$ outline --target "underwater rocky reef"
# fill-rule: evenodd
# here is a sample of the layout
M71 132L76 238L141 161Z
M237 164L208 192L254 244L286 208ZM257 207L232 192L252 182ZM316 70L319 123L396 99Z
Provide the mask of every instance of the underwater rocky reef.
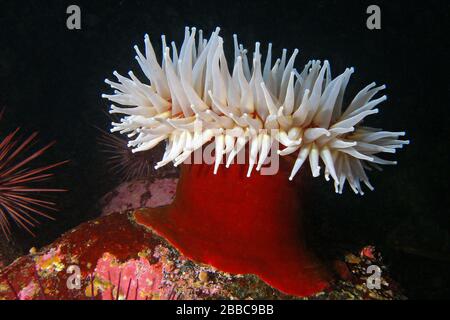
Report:
M0 2L0 158L0 300L395 300L448 298L450 294L450 224L446 202L448 193L448 101L444 67L450 48L445 42L450 4L434 0L414 6L391 2L345 4L334 1L300 1L294 6L266 0L252 1L185 3L173 0L79 1L70 5L64 2L22 3Z
M0 286L0 299L92 299L115 300L179 299L300 299L302 298L285 294L271 287L254 275L225 273L210 266L198 263L188 259L166 241L148 229L137 225L132 216L133 209L123 212L115 212L85 223L66 233L53 243L38 250L33 248L28 255L19 258L1 271ZM374 247L368 246L355 253L349 252L339 260L333 261L337 280L326 290L301 299L372 299L378 300L406 298L397 283L391 278L379 252ZM379 289L368 289L366 268L373 264L379 265L383 272ZM79 267L79 287L75 287L74 271L66 272L71 265ZM167 180L160 183L167 187ZM124 199L122 195L117 201ZM67 284L74 283L73 287Z

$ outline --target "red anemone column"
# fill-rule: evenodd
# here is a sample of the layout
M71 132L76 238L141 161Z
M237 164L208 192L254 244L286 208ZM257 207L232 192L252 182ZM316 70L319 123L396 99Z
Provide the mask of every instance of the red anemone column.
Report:
M225 272L241 274L256 274L269 284L285 293L303 296L307 296L327 288L330 275L325 268L306 246L302 224L302 199L300 177L290 182L288 178L292 166L285 159L281 157L279 172L274 175L263 175L254 171L250 178L246 177L247 165L231 165L230 168L220 167L218 173L213 175L213 165L199 164L189 165L183 164L175 201L169 206L156 209L147 209L136 211L135 216L137 222L151 229L168 240L186 256L195 261L211 265Z

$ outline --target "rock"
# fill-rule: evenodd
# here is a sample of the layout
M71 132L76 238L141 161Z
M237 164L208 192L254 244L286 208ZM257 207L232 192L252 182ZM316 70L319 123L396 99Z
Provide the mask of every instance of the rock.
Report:
M163 239L150 231L139 226L134 222L132 213L127 212L105 216L85 223L66 233L50 245L19 258L10 265L0 270L0 299L128 299L132 300L159 299L298 299L298 297L288 296L269 286L254 275L241 275L229 274L187 259ZM361 264L346 264L355 279L336 281L331 289L317 294L306 299L397 299L404 298L391 279L383 277L381 290L369 289L365 284L367 276L366 269L367 260L361 258Z
M193 299L231 298L236 299L274 297L284 297L254 276L231 275L217 271L210 267L196 264L186 259L160 237L136 225L128 212L106 216L83 224L67 233L50 245L32 254L20 258L0 272L0 299L174 299L178 298ZM79 270L80 286L76 287L75 274L72 270ZM212 281L204 282L204 273L211 275Z
M144 207L151 208L167 205L171 203L174 197L178 180L177 178L161 178L153 180L145 179L140 179L129 181L125 181L113 190L103 196L99 203L101 210L101 215L108 215L115 212L120 212Z

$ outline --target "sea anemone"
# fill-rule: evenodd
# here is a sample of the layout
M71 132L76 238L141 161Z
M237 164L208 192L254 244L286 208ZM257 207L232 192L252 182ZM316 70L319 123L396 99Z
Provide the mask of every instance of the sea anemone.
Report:
M106 163L109 171L123 181L128 181L139 178L147 178L154 170L152 166L153 155L151 153L152 150L142 152L134 155L131 150L127 145L128 141L126 139L109 132L99 129L100 133L97 139L100 150L106 157Z
M55 203L45 198L45 193L61 192L66 190L45 187L41 184L46 181L54 175L49 171L67 162L63 161L40 167L33 168L27 167L31 162L45 153L54 143L54 142L48 144L43 147L32 150L36 142L37 131L26 138L19 137L19 127L6 136L0 143L0 228L8 240L11 232L10 220L14 221L18 226L24 229L34 236L30 228L39 223L35 216L41 216L50 219L54 219L45 211L57 211ZM3 110L0 114L0 119L2 118Z
M378 113L377 105L386 100L386 95L373 99L376 94L386 88L372 83L363 88L344 109L343 104L345 90L354 69L350 67L332 80L329 61L311 60L298 72L294 67L297 49L287 59L287 49L283 50L281 58L272 65L271 43L268 47L264 65L260 51L260 43L256 42L251 67L247 57L247 52L234 36L234 65L230 74L218 27L212 34L209 40L204 39L201 29L196 46L196 28L186 28L184 41L179 51L172 41L172 56L164 35L162 38L163 58L160 65L147 34L145 37L145 55L135 46L137 61L151 84L142 83L130 70L128 78L114 72L118 82L105 80L115 91L113 95L102 96L127 108L112 105L110 112L126 114L118 123L114 122L112 130L127 134L131 140L127 143L133 152L147 151L163 141L168 141L163 159L157 163L155 169L172 162L176 166L182 163L196 150L213 139L215 154L214 174L222 161L223 154L227 156L226 164L227 168L240 150L249 144L248 177L256 164L256 170L260 170L267 158L274 141L284 146L276 151L282 156L297 154L289 179L293 178L308 158L313 177L320 176L320 158L324 165L324 175L327 181L332 176L336 193L342 193L346 180L355 193L363 194L361 183L374 190L364 170L381 165L391 165L397 163L377 156L380 152L393 153L409 141L399 139L406 132L391 132L360 125L367 116Z
M313 176L320 175L319 161L323 159L325 179L333 178L337 193L341 193L346 180L356 193L363 193L361 182L373 189L364 171L371 167L395 162L379 158L376 154L382 152L392 153L409 142L398 139L405 132L390 132L359 125L365 117L378 112L375 106L385 100L385 96L372 99L384 86L368 85L357 94L347 107L343 108L344 93L354 68L346 69L344 73L332 79L329 62L309 61L300 73L294 67L297 49L288 60L286 49L273 65L270 43L263 67L261 61L260 44L256 42L251 69L247 56L247 52L234 36L234 65L230 74L218 27L207 41L200 30L197 45L195 45L196 28L186 28L184 41L179 52L172 41L172 56L162 36L163 59L160 66L147 34L145 38L145 55L136 47L136 59L150 83L142 83L131 71L128 78L114 72L119 82L105 81L116 91L111 95L102 96L125 107L111 106L110 112L127 115L114 124L111 131L126 134L131 140L127 143L134 153L149 150L166 140L166 150L161 161L155 165L159 168L171 162L182 167L174 203L164 207L141 209L133 213L135 222L150 229L166 239L188 258L233 274L255 274L272 286L285 293L301 296L307 296L325 289L329 285L333 273L308 244L303 220L306 192L298 171L308 158ZM214 148L215 161L196 161L196 152ZM274 159L279 164L276 174L264 174L266 161ZM225 154L227 170L218 170ZM243 154L246 161L239 163L239 156ZM251 174L255 167L261 174ZM194 162L188 161L193 153Z

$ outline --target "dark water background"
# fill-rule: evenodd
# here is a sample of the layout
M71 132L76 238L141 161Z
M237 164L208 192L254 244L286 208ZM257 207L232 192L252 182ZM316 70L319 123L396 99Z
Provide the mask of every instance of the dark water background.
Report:
M350 66L356 67L346 97L351 97L361 88L373 81L387 84L388 101L381 105L381 112L369 120L370 125L394 131L405 130L412 144L395 154L399 164L395 167L387 167L384 172L371 174L370 178L376 189L362 197L354 195L347 186L344 195L335 195L330 185L321 178L310 180L312 222L325 245L334 250L358 248L363 245L373 244L380 248L393 275L411 298L450 298L450 250L448 200L449 87L448 81L449 31L448 24L450 8L448 1L427 1L420 4L405 1L373 2L382 8L382 30L369 31L366 27L366 8L371 3L363 1L207 1L1 1L0 6L0 105L6 107L6 116L0 123L2 135L19 125L27 132L40 131L40 142L58 140L57 145L46 156L47 161L70 159L71 163L58 171L56 184L71 190L58 198L61 209L55 222L43 222L34 239L21 232L15 232L16 241L24 250L49 243L63 232L99 214L96 204L99 198L118 182L107 173L95 140L99 133L91 125L108 128L102 112L108 104L100 98L101 92L110 92L103 82L116 69L123 74L130 70L140 70L134 59L133 44L143 45L143 34L149 33L156 50L160 49L159 41L161 33L181 44L185 26L197 26L208 34L218 25L230 50L233 33L237 33L241 42L251 50L255 41L261 41L264 51L268 42L273 42L274 55L286 47L291 53L294 48L300 48L297 67L312 59L330 59L333 76ZM71 4L79 4L82 14L82 30L71 31L66 28L66 7Z

